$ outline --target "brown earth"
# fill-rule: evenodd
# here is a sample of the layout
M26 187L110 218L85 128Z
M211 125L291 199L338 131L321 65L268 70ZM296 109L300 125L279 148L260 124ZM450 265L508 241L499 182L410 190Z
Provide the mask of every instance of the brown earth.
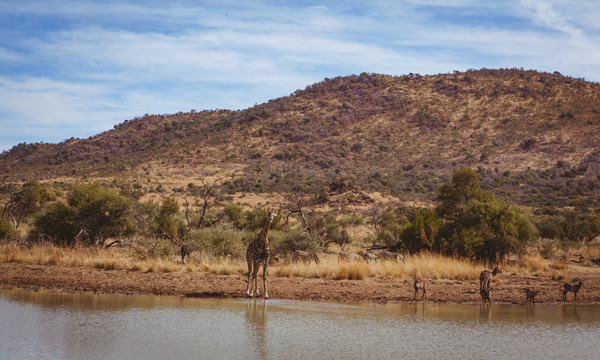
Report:
M236 298L245 297L246 280L244 276L236 275L220 275L193 273L162 273L53 266L26 265L10 263L0 264L0 288L75 293L120 294L144 294L220 298ZM411 302L413 298L413 280L402 279L331 280L298 278L272 277L268 279L269 294L271 299L287 299L317 301L376 303L401 302ZM539 277L527 277L504 273L496 278L492 284L492 299L493 303L521 304L525 302L524 288L532 288L540 291L535 302L550 304L562 302L562 284L577 278L584 280L584 285L578 296L577 302L587 304L600 303L600 273L594 269L581 267L569 270L567 280L555 280ZM479 281L437 280L428 280L426 302L445 303L480 303ZM568 301L573 302L573 293L568 293Z

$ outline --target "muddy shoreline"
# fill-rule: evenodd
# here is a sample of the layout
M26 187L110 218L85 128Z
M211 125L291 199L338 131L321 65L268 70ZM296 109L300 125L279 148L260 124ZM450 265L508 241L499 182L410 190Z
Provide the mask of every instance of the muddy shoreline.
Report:
M245 298L246 277L241 275L220 275L184 272L162 273L121 270L108 270L85 267L72 267L53 265L27 265L11 263L0 264L0 288L70 293L167 295L178 296L215 298ZM268 281L269 298L311 301L368 303L394 303L413 302L414 291L412 279L388 279L370 278L363 280L332 280L304 278L270 277ZM600 304L600 271L569 271L567 278L563 280L554 280L542 277L526 276L505 273L495 279L492 285L492 302L506 304L525 304L525 294L523 289L528 288L539 290L539 294L535 299L538 304L565 304L562 300L562 284L575 278L582 279L585 283L577 297L577 304ZM427 298L416 300L431 303L466 304L476 304L481 302L478 281L439 280L429 280L427 286ZM568 303L573 303L573 293L568 293Z

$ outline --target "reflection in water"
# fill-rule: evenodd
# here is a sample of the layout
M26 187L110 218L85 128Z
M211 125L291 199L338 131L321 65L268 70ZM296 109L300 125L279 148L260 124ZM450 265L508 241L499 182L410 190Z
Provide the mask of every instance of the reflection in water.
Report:
M254 349L254 353L259 354L259 358L264 359L268 359L267 348L267 340L265 332L266 325L267 300L248 299L246 303L246 318L247 324L246 329L248 332L248 338Z
M255 299L232 300L145 296L104 296L57 294L10 291L0 291L0 358L71 359L144 359L165 358L188 359L242 359L335 358L355 359L374 358L383 359L416 358L423 359L522 358L525 353L529 359L562 358L595 359L600 351L597 335L600 331L600 306L567 305L563 306L462 305L414 304L341 304Z
M566 304L561 306L562 310L562 314L563 316L562 318L564 322L582 321L582 319L579 315L577 309L578 311L578 309L577 305L570 305Z

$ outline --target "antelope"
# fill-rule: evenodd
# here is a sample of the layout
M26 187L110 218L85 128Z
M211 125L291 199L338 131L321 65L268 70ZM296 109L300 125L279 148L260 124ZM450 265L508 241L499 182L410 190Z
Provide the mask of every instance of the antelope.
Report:
M418 293L419 289L422 289L422 297L420 298L424 298L426 294L426 281L417 277L414 277L414 296L413 300L416 300Z
M292 262L295 262L302 261L306 263L310 264L311 260L315 262L315 264L319 264L319 259L317 255L313 252L304 251L300 250L295 250L292 254Z
M567 293L570 291L574 293L574 300L576 301L577 294L583 285L583 281L579 280L578 284L574 285L574 284L565 283L563 286L563 301L567 301Z
M191 254L194 250L191 245L187 244L182 244L180 249L181 253L182 265L184 262L185 256L187 256L189 261L189 259Z
M168 233L166 229L162 229L162 232L161 237L166 238L168 238L172 240L177 244L181 244L180 249L181 258L182 260L182 265L184 262L184 260L187 255L189 261L192 252L196 250L192 245L184 243L183 242L172 235Z
M524 289L526 296L526 303L530 303L535 304L535 297L539 292L540 291L535 291L531 289L527 288L525 289Z
M489 288L491 280L498 274L502 273L502 269L501 271L497 265L492 271L487 270L483 270L480 274L480 289L487 288Z
M491 306L491 291L492 289L488 287L489 288L482 288L480 289L480 293L482 300L482 302L485 306L486 300Z
M397 262L401 261L405 258L404 257L403 255L396 252L393 252L385 250L381 252L379 256L382 260L389 260Z

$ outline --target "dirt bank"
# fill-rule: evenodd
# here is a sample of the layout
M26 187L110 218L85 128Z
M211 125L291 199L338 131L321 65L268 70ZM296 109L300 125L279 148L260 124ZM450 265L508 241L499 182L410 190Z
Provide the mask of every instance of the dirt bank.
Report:
M120 294L144 294L223 298L235 298L244 297L246 282L245 276L233 275L218 275L182 272L174 273L160 273L119 270L108 270L59 266L45 266L5 263L0 265L0 288L77 293ZM268 281L270 298L319 301L384 303L391 302L411 302L413 298L413 288L412 279L397 279L331 280L296 278L271 277ZM496 303L521 304L525 301L524 288L533 288L540 291L535 302L550 304L562 302L562 283L578 278L584 281L584 286L578 295L578 303L600 303L600 272L595 269L582 268L569 270L566 280L553 280L541 277L527 277L504 273L492 283L492 301ZM479 281L428 280L427 297L422 301L444 303L480 303ZM573 298L573 294L569 293L569 303Z

